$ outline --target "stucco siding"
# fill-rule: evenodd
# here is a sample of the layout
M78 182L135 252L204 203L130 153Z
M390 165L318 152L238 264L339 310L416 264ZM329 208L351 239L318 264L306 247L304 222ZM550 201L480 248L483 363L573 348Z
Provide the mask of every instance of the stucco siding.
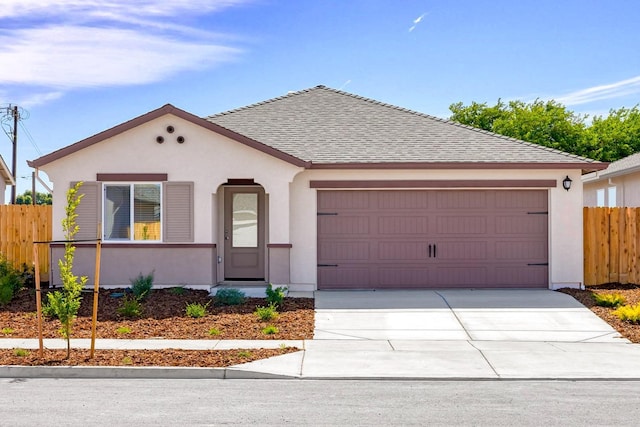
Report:
M594 181L588 181L584 183L584 195L583 202L585 207L594 207L598 206L598 197L597 199L598 190L603 190L604 206L631 207L640 207L640 172L617 176L613 178L604 178ZM610 197L611 195L609 189L615 186L615 203L611 203Z

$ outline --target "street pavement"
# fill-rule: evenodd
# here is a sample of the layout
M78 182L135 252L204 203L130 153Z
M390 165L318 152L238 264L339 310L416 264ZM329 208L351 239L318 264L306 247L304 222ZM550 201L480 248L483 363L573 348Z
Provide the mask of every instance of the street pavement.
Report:
M271 348L283 345L299 347L302 351L225 368L51 367L0 367L0 377L171 378L259 378L340 379L475 379L499 380L538 379L640 379L640 346L623 338L605 322L568 295L546 290L438 290L434 291L354 291L316 292L316 328L313 340L275 341L189 340L97 340L97 349L155 349L172 348L195 349ZM37 340L0 339L0 348L37 348ZM64 341L54 339L44 341L47 348L64 348ZM72 340L73 348L88 348L89 340Z

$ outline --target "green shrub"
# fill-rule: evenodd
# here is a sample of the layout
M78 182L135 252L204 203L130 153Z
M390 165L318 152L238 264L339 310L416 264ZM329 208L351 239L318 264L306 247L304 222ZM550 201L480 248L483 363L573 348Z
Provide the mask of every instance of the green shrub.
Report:
M30 354L29 351L21 348L15 348L13 352L15 356L20 357L25 357L29 355Z
M0 256L0 306L8 304L12 300L15 295L23 286L23 280L20 272L17 271L4 257Z
M624 297L620 293L607 294L603 294L593 293L593 296L597 305L605 307L615 307L619 306L624 305L625 301Z
M178 295L176 296L184 295L186 291L184 287L183 286L179 286L177 287L173 287L169 289L169 292L173 295Z
M635 305L625 305L620 307L613 311L613 314L617 316L621 320L626 321L632 323L640 323L640 303Z
M14 331L13 329L9 327L5 327L0 330L0 334L1 333L4 335L9 335L13 333Z
M221 335L221 333L222 333L220 329L213 327L209 329L208 332L209 335L216 336Z
M288 288L286 287L279 287L273 288L271 283L269 283L266 289L266 297L267 301L270 305L275 304L276 306L280 306L285 298L286 292Z
M138 300L142 300L146 298L149 294L153 285L154 273L152 272L145 276L141 273L135 278L130 280L131 282L131 290L133 294Z
M131 357L129 356L124 356L121 362L122 365L133 365L133 361Z
M271 335L276 334L280 331L279 330L276 326L272 325L270 325L262 329L262 333L266 335Z
M252 357L252 352L248 350L239 350L237 354L240 357L244 358L248 358Z
M231 288L223 288L218 290L215 296L216 305L221 305L225 306L238 305L244 303L245 297L245 293L237 289Z
M119 334L128 334L132 332L131 328L130 328L126 326L121 326L116 329L116 332Z
M138 297L126 294L123 298L121 304L117 309L118 314L124 317L131 318L138 317L142 315L143 308L139 298Z
M261 306L256 307L254 314L259 320L264 321L269 321L277 318L278 314L276 306L274 303L272 303L265 307Z
M187 304L185 311L187 316L193 318L201 318L207 315L207 308L210 303L209 301L207 304L195 303L191 303Z

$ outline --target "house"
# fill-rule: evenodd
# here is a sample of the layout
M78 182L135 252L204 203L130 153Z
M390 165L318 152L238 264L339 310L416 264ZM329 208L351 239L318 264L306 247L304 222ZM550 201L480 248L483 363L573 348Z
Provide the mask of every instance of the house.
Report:
M0 204L5 204L6 187L15 185L15 182L12 173L9 168L6 164L0 155Z
M582 178L583 183L584 203L584 207L640 207L640 152L610 163L606 169L585 174Z
M583 284L581 173L602 170L606 164L491 133L322 86L318 86L202 119L169 104L91 137L29 162L37 171L45 171L54 185L53 222L59 225L64 214L66 188L82 180L78 239L103 238L101 283L113 286L127 284L132 277L154 271L157 286L180 284L205 288L218 283L257 281L289 286L292 290L385 288L508 287L556 288ZM76 274L93 276L94 254L93 243L79 243L76 252ZM53 245L53 261L61 256L62 247ZM53 239L63 239L61 226L55 226ZM58 280L54 261L52 281ZM574 184L566 191L562 183Z

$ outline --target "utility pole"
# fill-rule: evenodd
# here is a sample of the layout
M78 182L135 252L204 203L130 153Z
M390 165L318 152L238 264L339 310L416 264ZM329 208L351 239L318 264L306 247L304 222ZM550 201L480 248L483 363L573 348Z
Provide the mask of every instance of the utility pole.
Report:
M14 106L12 111L13 117L13 144L12 167L12 172L14 183L12 187L11 196L11 203L16 204L17 175L17 144L18 120L19 116L18 111L18 107Z
M17 176L17 152L18 130L18 121L24 118L25 111L17 106L9 104L7 107L2 107L0 111L4 110L0 115L0 121L4 124L10 125L9 124L12 118L13 125L11 135L5 131L7 135L12 141L13 150L12 153L12 174L14 181L14 185L12 186L11 197L11 203L16 204Z

